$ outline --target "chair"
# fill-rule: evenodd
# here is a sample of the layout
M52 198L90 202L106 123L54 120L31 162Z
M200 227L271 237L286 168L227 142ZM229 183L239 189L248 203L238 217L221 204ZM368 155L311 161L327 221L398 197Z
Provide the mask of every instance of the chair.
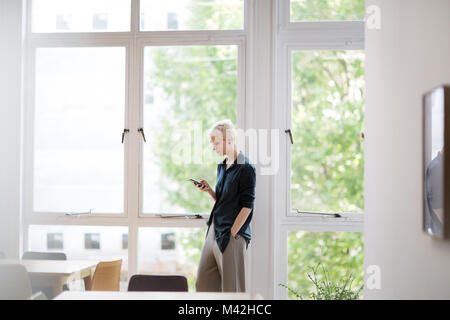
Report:
M29 298L32 294L31 284L29 276L27 271L25 267L19 264L0 264L0 300L25 300Z
M5 252L0 251L0 260L7 258L5 257L7 256L3 253Z
M92 283L91 288L85 288L86 290L97 291L120 291L120 276L122 261L122 259L115 261L101 262L97 265L92 279Z
M23 253L22 257L23 260L67 260L66 254L62 252L38 252L31 251ZM32 289L33 293L43 292L47 298L54 298L54 293L52 288L47 286L33 286ZM62 290L66 291L70 290L67 284L64 284Z
M133 275L130 279L128 287L128 291L171 291L188 292L188 285L186 277L179 275Z

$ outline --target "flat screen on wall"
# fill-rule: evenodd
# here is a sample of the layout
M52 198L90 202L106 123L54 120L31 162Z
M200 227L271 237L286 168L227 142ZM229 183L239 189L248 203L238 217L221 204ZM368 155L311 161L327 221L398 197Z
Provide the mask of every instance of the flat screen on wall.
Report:
M450 153L449 147L450 139L450 86L440 86L423 95L423 185L423 231L437 238L444 239L449 238L450 210L450 198L449 194L450 190L450 157L446 156Z

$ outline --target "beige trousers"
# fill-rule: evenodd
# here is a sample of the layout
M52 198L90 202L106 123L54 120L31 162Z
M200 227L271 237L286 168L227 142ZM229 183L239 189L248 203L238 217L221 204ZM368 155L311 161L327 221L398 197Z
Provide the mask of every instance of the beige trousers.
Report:
M237 239L231 236L224 252L221 252L215 240L214 224L210 225L202 251L199 265L197 273L196 288L196 292L245 292L245 270L246 246L246 241L242 236Z

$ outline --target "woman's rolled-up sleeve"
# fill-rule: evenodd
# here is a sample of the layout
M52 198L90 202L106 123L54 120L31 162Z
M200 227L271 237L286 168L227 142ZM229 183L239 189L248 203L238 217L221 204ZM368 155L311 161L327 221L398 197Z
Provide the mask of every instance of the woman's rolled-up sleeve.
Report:
M240 206L253 209L255 197L256 174L254 166L250 164L245 164L241 170L239 181L239 202Z

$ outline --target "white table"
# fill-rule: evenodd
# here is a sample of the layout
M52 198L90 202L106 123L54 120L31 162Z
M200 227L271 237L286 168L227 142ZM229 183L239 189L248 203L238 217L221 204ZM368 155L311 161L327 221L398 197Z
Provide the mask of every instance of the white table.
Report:
M93 273L92 269L96 267L99 261L59 260L8 260L0 260L0 264L21 264L26 268L30 276L30 279L33 286L48 286L52 287L55 294L55 296L62 292L62 285L75 280L82 279L84 280L86 288L90 288L91 282L91 277Z
M212 293L204 292L129 292L107 291L64 291L54 299L57 300L249 300L250 298L249 293L223 293L217 292Z

